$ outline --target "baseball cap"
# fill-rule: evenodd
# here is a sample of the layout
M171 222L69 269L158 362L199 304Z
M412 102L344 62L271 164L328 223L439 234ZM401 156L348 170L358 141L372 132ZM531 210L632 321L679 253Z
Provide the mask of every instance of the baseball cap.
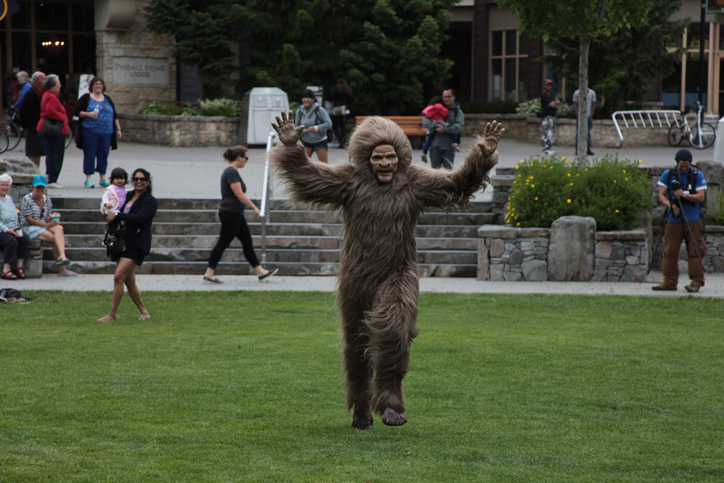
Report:
M685 149L681 149L675 154L675 159L677 162L682 161L686 161L691 162L693 158L692 154L689 150L684 148Z
M43 175L35 175L33 179L33 187L43 186L43 187L47 186L47 178Z
M551 79L547 79L545 82L546 85L552 85L554 83Z

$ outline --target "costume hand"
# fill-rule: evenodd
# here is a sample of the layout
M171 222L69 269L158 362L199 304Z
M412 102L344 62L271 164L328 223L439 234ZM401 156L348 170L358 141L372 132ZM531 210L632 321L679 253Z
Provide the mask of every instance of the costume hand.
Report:
M281 142L286 146L295 146L301 137L304 130L304 126L295 127L294 125L293 114L291 110L287 112L283 111L281 112L280 116L276 116L276 123L272 123L272 126L277 133Z
M499 122L495 121L486 123L483 140L477 144L481 148L483 155L487 157L492 155L496 150L499 142L505 130Z

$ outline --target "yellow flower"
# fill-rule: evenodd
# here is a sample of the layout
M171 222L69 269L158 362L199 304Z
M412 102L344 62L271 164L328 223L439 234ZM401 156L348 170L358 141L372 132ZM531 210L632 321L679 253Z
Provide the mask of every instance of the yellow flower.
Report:
M571 203L571 199L569 199L568 198L567 203Z
M515 169L518 170L519 168L520 167L516 166Z
M614 211L617 213L619 213L619 210L617 209Z
M638 160L638 163L642 163L642 160Z
M626 171L626 170L622 170L622 171L625 175Z
M536 195L535 200L537 201L539 199Z
M566 176L571 177L571 174L569 173L566 174L568 175Z
M626 176L625 181L628 181L628 179Z
M573 183L570 183L569 186L573 186Z
M532 184L531 187L534 188L535 188L535 184Z
M520 225L519 221L517 224L516 222L516 226L520 226Z
M613 183L617 183L617 182L614 178Z

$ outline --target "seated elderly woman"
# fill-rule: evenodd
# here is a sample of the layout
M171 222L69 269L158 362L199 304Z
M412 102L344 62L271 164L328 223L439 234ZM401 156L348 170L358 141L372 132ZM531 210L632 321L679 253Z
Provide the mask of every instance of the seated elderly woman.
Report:
M12 182L12 176L3 173L0 177L0 250L4 250L4 259L0 278L8 280L25 279L24 263L29 256L29 239L27 234L22 231L19 224L17 208L9 193Z
M65 238L63 228L60 224L58 212L52 212L52 199L44 193L48 182L44 175L36 175L33 180L33 190L24 197L21 204L21 226L30 239L37 238L43 242L52 244L54 256L58 270L58 276L77 276L76 272L70 271L67 267L71 262L65 256Z

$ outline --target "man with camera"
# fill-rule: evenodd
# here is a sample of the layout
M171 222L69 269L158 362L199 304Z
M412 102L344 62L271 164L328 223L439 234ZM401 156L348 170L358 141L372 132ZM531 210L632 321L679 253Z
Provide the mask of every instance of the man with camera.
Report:
M658 181L659 190L658 197L661 203L667 207L667 220L664 233L665 246L662 264L663 282L651 288L656 291L673 291L677 289L679 273L678 262L681 243L686 242L688 257L688 270L691 281L685 288L688 292L698 292L705 283L702 258L707 253L703 235L700 203L704 202L707 186L703 174L695 167L691 166L692 154L688 149L681 149L675 154L676 167L665 171Z

